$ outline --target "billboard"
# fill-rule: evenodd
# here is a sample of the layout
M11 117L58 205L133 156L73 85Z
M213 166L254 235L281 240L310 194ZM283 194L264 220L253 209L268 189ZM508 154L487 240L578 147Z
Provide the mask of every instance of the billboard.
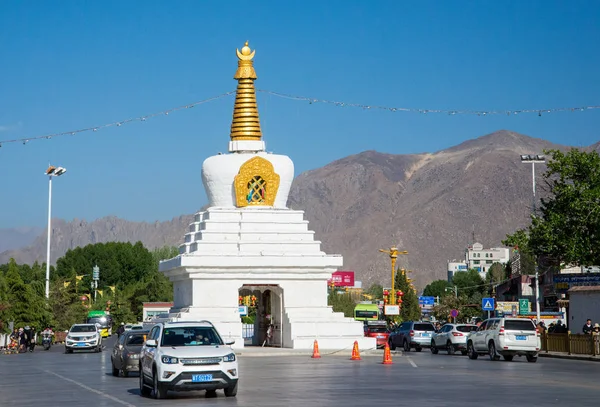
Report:
M354 276L354 271L337 271L332 274L332 278L327 280L327 282L330 287L333 283L337 287L353 287L355 283Z
M600 285L600 274L596 273L589 273L587 274L564 274L554 275L553 280L555 291L558 293L566 293L569 288L576 286L595 286Z

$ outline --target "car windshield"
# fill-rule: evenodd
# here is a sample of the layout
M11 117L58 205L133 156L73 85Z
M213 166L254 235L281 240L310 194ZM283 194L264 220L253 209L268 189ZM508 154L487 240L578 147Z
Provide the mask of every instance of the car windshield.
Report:
M415 323L414 326L413 330L418 331L433 331L435 330L433 326L433 325L425 323Z
M162 336L161 346L197 346L224 345L220 337L214 328L210 327L168 327L164 329Z
M505 320L504 326L505 330L512 330L531 331L535 331L535 327L531 321L527 319L522 319L524 320Z
M475 325L459 325L455 327L457 331L466 333L475 331L477 330L477 326Z
M146 339L147 334L137 334L135 335L130 335L127 337L126 344L128 346L142 346L144 343Z
M81 332L83 333L96 332L96 327L93 325L76 325L71 328L70 332Z
M382 326L370 326L369 328L368 326L368 331L372 333L383 333L387 332L387 331L386 327Z
M107 327L108 325L108 319L105 317L91 317L93 318L88 318L86 322L90 324L94 324L98 323L101 327Z

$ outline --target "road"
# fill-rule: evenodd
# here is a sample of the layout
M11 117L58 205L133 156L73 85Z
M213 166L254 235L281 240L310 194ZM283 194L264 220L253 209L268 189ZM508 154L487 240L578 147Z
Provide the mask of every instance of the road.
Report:
M449 356L442 353L434 355L427 351L395 357L392 365L382 365L380 356L369 356L360 361L351 361L349 356L324 356L320 359L312 359L308 356L250 357L241 356L239 361L241 377L237 398L225 398L220 390L216 398L206 398L203 392L170 394L168 400L155 400L139 396L137 373L128 378L116 378L111 375L110 352L77 354L64 354L62 346L56 345L49 351L37 350L33 353L14 355L0 355L0 406L56 406L65 405L121 407L126 406L222 406L231 405L267 407L274 406L358 406L391 405L448 406L504 406L595 405L600 398L600 387L596 381L600 372L600 363L542 358L532 365L520 357L511 362L492 362L483 357L473 361L461 355Z

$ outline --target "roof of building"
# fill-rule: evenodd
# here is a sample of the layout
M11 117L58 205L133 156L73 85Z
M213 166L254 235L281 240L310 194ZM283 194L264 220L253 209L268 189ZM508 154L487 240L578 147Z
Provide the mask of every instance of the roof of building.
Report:
M143 307L147 308L158 307L162 308L167 307L173 307L175 303L171 302L143 302Z
M597 286L575 286L569 289L567 293L582 292L600 292L600 285L595 285Z

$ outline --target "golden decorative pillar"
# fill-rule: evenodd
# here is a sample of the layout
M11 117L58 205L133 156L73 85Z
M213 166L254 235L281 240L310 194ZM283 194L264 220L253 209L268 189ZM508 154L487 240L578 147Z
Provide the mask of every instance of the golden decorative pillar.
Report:
M386 253L389 255L391 262L391 281L390 304L395 304L395 277L396 263L398 255L407 255L409 251L399 251L397 247L393 245L389 250L379 249L380 252Z
M247 40L241 51L236 48L236 52L238 59L238 68L233 78L238 80L230 137L232 141L247 140L261 140L262 136L256 99L256 94L254 85L254 81L257 77L252 60L255 54L248 46Z

